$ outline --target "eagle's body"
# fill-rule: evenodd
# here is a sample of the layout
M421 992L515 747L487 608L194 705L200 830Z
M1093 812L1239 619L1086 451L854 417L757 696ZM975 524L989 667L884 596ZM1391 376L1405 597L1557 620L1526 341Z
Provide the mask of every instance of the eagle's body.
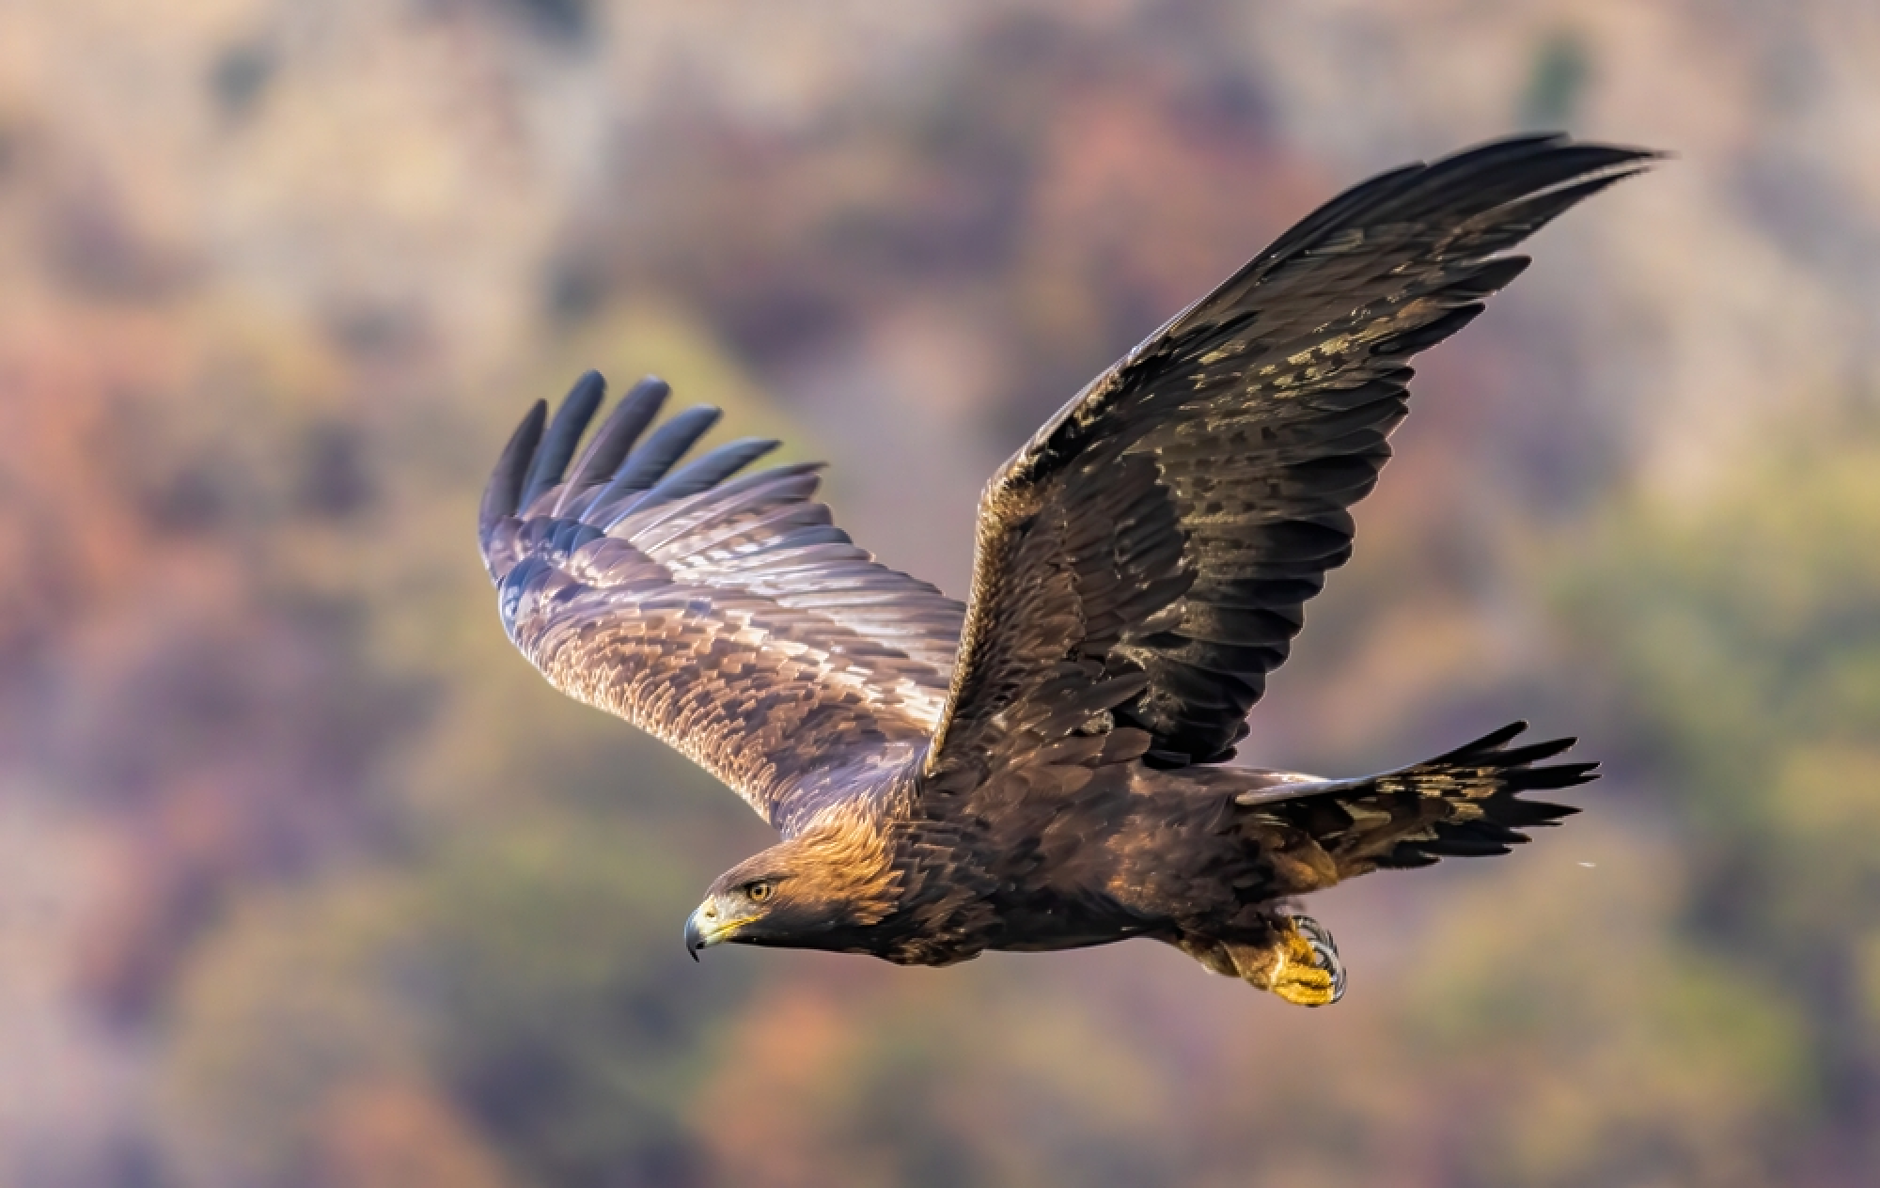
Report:
M1400 772L1348 781L1220 766L1245 732L1245 717L1303 622L1303 605L1350 553L1352 505L1372 489L1406 405L1409 357L1462 327L1527 261L1501 254L1576 201L1641 168L1648 154L1528 136L1381 176L1330 202L1082 391L992 479L982 503L970 603L874 563L813 499L816 468L797 465L732 477L776 443L736 441L674 469L717 414L691 408L646 434L667 393L657 380L636 386L575 458L575 447L602 400L599 376L583 377L550 424L539 403L505 449L484 499L480 535L509 636L559 688L646 728L733 786L779 830L783 841L721 876L686 930L693 951L720 940L868 953L902 963L949 964L988 949L1050 950L1152 936L1296 1002L1332 1002L1344 983L1329 936L1284 901L1376 868L1424 865L1446 855L1498 853L1571 810L1518 795L1588 780L1592 764L1541 765L1571 740L1510 747L1519 725Z

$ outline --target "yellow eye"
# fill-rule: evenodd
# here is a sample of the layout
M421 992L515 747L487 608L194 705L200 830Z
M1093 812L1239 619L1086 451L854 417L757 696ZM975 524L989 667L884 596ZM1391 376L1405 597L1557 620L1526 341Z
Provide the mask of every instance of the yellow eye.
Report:
M750 885L746 890L747 899L755 903L760 903L768 899L772 893L773 885L768 882L758 882Z

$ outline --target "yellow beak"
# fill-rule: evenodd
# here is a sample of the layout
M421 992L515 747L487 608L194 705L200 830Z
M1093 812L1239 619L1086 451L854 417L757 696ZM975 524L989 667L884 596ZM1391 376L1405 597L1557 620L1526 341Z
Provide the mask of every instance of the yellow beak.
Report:
M755 917L726 920L712 902L708 901L692 913L685 927L685 938L688 951L696 962L699 954L703 949L727 940L741 927Z

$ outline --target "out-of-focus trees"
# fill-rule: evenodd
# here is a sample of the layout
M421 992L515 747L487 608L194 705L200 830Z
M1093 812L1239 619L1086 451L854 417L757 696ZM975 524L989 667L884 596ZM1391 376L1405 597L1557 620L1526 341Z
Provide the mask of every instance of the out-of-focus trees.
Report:
M1870 906L1880 901L1880 848L1870 823L1880 804L1880 549L1880 428L1865 398L1838 407L1829 400L1820 424L1774 433L1714 496L1693 506L1646 499L1619 505L1595 543L1597 562L1575 578L1582 654L1597 662L1619 733L1635 748L1627 760L1673 794L1672 807L1687 829L1691 895L1678 925L1711 955L1718 982L1749 987L1803 1024L1793 1047L1808 1130L1791 1139L1798 1164L1826 1174L1874 1167L1880 1158L1880 968Z
M719 1052L706 1031L713 1016L738 1009L727 978L701 985L689 963L648 961L649 951L680 952L671 920L689 908L667 844L626 825L523 820L491 835L414 857L401 873L365 875L311 895L254 897L219 930L179 989L173 1024L176 1055L162 1087L178 1164L190 1183L242 1185L393 1183L401 1166L463 1167L487 1184L674 1185L701 1182L701 1160L683 1120L685 1104Z

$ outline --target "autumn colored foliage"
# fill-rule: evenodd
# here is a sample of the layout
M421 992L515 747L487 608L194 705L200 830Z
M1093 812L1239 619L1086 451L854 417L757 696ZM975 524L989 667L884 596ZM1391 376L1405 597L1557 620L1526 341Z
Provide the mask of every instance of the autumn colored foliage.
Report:
M1880 28L1862 0L1776 5L1148 0L825 6L517 0L303 6L188 0L144 8L75 0L0 9L0 1183L28 1188L1016 1185L1868 1185L1880 1165L1880 590L1880 75ZM1357 560L1334 577L1241 749L1253 760L1346 776L1411 760L1522 715L1608 763L1577 817L1512 857L1363 880L1314 902L1346 953L1352 990L1335 1009L1296 1011L1148 944L925 971L798 953L716 950L695 967L679 930L712 875L766 843L761 821L662 747L550 690L504 641L474 543L475 493L520 410L597 366L619 385L656 370L686 399L725 406L724 436L769 435L833 464L827 492L847 528L894 566L963 590L978 486L1053 406L1322 198L1376 169L1539 124L1680 155L1534 241L1535 267L1460 340L1430 356L1378 494L1359 508Z

